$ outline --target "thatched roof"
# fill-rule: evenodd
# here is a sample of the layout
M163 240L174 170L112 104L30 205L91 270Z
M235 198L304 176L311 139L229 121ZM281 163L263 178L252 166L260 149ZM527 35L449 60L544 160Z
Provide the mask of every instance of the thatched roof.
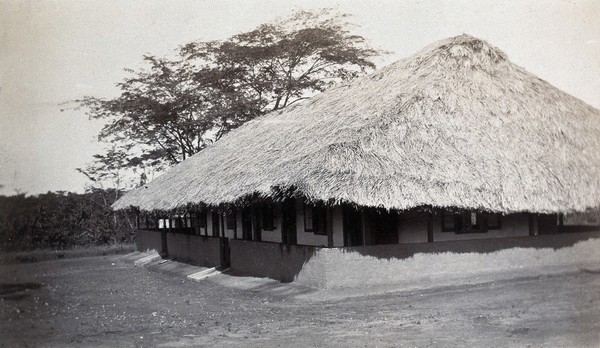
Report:
M308 101L254 120L227 135L210 147L191 157L148 184L127 194L113 205L116 210L134 206L144 210L170 210L192 204L216 205L235 202L251 195L269 197L291 188L309 199L397 209L406 209L422 206L467 208L503 212L561 212L582 211L600 203L600 111L565 93L510 62L502 51L482 40L466 35L438 41L409 57L369 75L315 96Z

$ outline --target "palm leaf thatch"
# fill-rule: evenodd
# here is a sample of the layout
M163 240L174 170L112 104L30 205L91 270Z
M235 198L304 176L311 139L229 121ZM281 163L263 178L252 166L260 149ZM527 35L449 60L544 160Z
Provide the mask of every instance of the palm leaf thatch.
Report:
M248 196L272 197L283 191L292 189L310 200L334 203L348 202L360 205L402 210L422 206L468 208L508 213L522 211L543 213L583 211L600 203L600 111L565 93L510 62L502 51L482 40L466 35L435 42L416 54L369 75L315 96L306 102L254 120L232 132L210 147L176 166L144 187L132 191L115 203L114 208L122 209L135 206L143 210L172 210L191 204L217 205L238 202Z

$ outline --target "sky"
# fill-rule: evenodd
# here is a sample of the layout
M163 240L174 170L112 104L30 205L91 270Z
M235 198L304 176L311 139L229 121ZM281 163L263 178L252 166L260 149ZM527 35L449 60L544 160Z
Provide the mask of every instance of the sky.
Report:
M142 57L147 53L162 56L169 55L180 45L196 40L224 39L290 13L295 9L314 9L330 7L353 15L352 21L360 26L353 30L368 39L371 45L394 53L376 61L380 67L411 54L437 40L466 33L484 39L503 50L513 62L596 108L600 106L600 1L519 0L487 1L393 1L354 0L340 1L221 0L187 1L32 0L28 1L0 0L0 194L9 195L17 193L37 194L57 190L82 192L89 183L76 169L92 162L92 156L107 145L96 141L102 122L89 120L83 110L74 110L68 102L85 96L114 97L118 91L114 85L128 75L123 68L143 68Z

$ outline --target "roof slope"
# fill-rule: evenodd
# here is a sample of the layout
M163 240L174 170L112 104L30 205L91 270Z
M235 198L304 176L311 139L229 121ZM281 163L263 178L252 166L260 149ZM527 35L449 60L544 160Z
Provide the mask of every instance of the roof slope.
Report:
M214 205L233 202L252 194L272 196L280 189L293 188L312 200L351 202L365 206L404 209L420 206L455 207L505 212L560 212L581 211L600 203L600 111L565 93L510 62L501 50L467 34L434 43L412 56L390 65L373 74L315 96L308 101L256 119L233 131L211 146L176 166L144 187L132 191L115 203L114 208L123 209L132 205L144 210L169 210L199 203Z

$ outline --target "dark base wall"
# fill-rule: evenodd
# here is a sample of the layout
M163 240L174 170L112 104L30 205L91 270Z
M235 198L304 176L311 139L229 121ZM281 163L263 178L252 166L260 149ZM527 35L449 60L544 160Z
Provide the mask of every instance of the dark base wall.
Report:
M470 252L487 253L516 247L529 248L558 248L571 246L577 242L591 238L600 238L600 231L588 232L568 233L527 237L518 237L426 243L412 243L349 247L340 249L382 259L405 259L417 253L438 253L445 252L466 253ZM296 245L289 246L277 243L261 242L234 239L229 241L231 270L233 274L267 277L285 282L292 282L300 272L305 263L316 254L320 247ZM226 265L226 238L171 233L167 233L168 257L183 262L210 267ZM145 251L149 249L161 250L161 232L140 230L137 234L136 243L138 251Z
M154 249L158 252L161 252L161 231L141 230L136 230L136 237L135 241L137 250L143 252Z
M241 275L249 275L263 277L267 277L285 282L291 282L300 271L302 267L315 253L318 248L309 246L292 245L288 246L283 244L240 240L230 240L231 256L231 269L234 274Z
M591 238L600 238L600 231L590 232L566 233L560 234L518 237L456 241L386 245L362 246L342 248L343 250L354 251L366 256L370 256L385 259L404 259L412 256L417 253L439 253L443 252L466 253L472 252L483 253L487 253L505 249L518 247L527 248L559 248L571 246L577 242Z
M167 242L168 258L178 261L202 266L211 267L221 266L224 261L223 249L224 238L174 233L167 233Z

